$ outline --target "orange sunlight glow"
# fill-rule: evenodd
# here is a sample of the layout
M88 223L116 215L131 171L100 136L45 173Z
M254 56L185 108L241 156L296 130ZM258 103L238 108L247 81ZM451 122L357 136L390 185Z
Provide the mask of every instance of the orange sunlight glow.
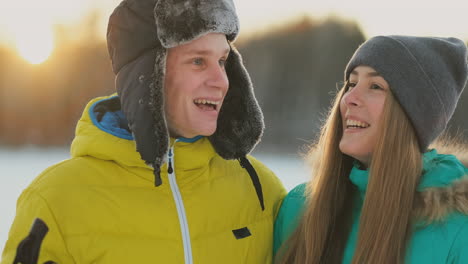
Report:
M467 1L455 0L395 0L376 5L370 0L356 0L352 1L334 0L321 1L299 0L278 1L264 0L234 0L241 22L242 33L254 33L258 30L281 24L290 19L302 15L310 15L317 18L326 18L329 14L355 21L361 26L364 34L368 37L376 35L399 34L445 36L452 36L467 39L466 22ZM105 37L107 19L114 9L122 0L42 0L40 1L7 1L0 9L0 43L7 41L9 45L15 46L21 56L30 63L37 64L44 62L50 56L54 49L54 25L77 25L93 10L99 10L103 16L103 20L99 21L101 37ZM80 32L70 32L75 36ZM78 30L85 28L78 25Z
M32 64L40 64L47 60L53 51L54 47L54 12L57 12L53 5L57 0L46 0L42 1L30 1L26 2L12 1L6 6L7 9L2 12L2 20L10 34L11 42L18 53L22 57L28 62Z
M24 31L20 31L15 34L15 42L16 48L21 57L22 57L30 63L33 64L40 64L44 62L48 59L52 52L54 48L54 37L53 32L51 26L43 25L42 27L38 27L33 30Z

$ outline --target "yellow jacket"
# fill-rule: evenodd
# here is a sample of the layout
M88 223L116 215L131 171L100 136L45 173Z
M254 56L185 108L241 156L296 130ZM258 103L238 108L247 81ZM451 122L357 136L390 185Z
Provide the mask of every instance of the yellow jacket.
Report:
M12 264L18 245L27 235L35 218L41 218L47 225L49 230L42 243L38 264L51 260L60 264L71 263L237 263L272 263L273 223L285 191L281 183L271 171L252 157L248 157L259 176L263 188L265 211L261 210L257 196L247 171L241 167L237 161L225 160L218 156L207 138L201 138L193 142L171 140L174 174L168 175L167 162L161 169L162 186L154 187L153 170L141 160L131 136L126 138L102 126L95 118L93 108L98 102L109 98L96 98L88 104L77 126L76 135L71 147L71 158L49 168L39 175L21 195L17 204L17 213L3 252L1 264Z

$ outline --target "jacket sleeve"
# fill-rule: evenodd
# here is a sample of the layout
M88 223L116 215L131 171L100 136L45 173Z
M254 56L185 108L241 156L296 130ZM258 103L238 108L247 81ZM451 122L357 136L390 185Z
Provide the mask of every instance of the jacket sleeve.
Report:
M12 264L15 258L18 260L17 254L18 248L22 242L27 237L31 238L30 234L31 228L36 219L41 219L47 226L48 230L43 239L33 239L34 243L29 238L29 244L33 243L36 245L28 245L26 251L24 246L20 246L23 248L23 254L28 252L30 248L39 248L38 264L49 263L54 262L59 264L70 263L76 263L68 251L59 226L56 221L53 213L46 202L41 196L30 189L26 189L17 201L16 216L9 232L9 236L4 248L0 264Z
M286 199L285 197L282 204L276 219L274 226L274 241L273 252L275 257L277 255L276 254L283 243L283 236L284 216L284 209L283 209L286 205Z
M274 254L275 256L282 245L289 237L293 233L297 226L301 216L304 209L305 199L304 194L305 188L305 184L301 184L296 187L290 191L283 201L277 217L275 222L274 231Z
M449 260L447 263L454 264L464 264L468 263L468 221L464 223L457 235L452 247L450 251Z

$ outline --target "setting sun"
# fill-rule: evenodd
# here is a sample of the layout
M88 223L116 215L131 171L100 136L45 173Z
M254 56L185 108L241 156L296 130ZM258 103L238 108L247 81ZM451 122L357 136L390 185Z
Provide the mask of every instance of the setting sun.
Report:
M47 60L53 51L54 47L54 35L53 28L56 21L54 14L59 11L54 4L55 1L50 0L40 1L35 1L26 3L22 2L10 2L6 10L2 10L0 22L5 25L6 32L9 33L8 39L19 55L32 64L40 64Z
M16 48L19 54L27 61L32 64L39 64L45 62L52 52L54 47L53 38L53 31L49 28L37 28L36 30L27 32L29 31L18 32L15 37Z
M237 7L242 29L241 34L255 33L260 30L279 25L295 17L307 15L316 18L327 18L330 14L357 22L366 37L377 35L398 34L443 36L452 36L467 39L468 34L464 26L468 4L458 0L447 0L442 3L435 0L396 0L376 6L369 0L344 1L340 0L319 1L301 0L280 1L262 0L234 0ZM79 39L85 33L89 24L83 23L91 13L97 10L100 15L96 25L99 31L98 36L105 38L108 17L112 11L122 0L43 0L41 1L10 1L0 9L0 45L5 44L17 50L19 55L31 64L40 64L47 60L57 46L63 45L54 35L53 29L58 25L65 27L70 35ZM398 19L394 20L397 13Z

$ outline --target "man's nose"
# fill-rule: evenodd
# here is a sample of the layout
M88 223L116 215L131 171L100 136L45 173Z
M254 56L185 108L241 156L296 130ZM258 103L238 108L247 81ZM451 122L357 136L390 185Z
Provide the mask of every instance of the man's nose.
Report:
M227 89L229 85L229 81L226 73L225 68L219 65L217 65L210 68L207 84L211 87L216 87L218 88Z

